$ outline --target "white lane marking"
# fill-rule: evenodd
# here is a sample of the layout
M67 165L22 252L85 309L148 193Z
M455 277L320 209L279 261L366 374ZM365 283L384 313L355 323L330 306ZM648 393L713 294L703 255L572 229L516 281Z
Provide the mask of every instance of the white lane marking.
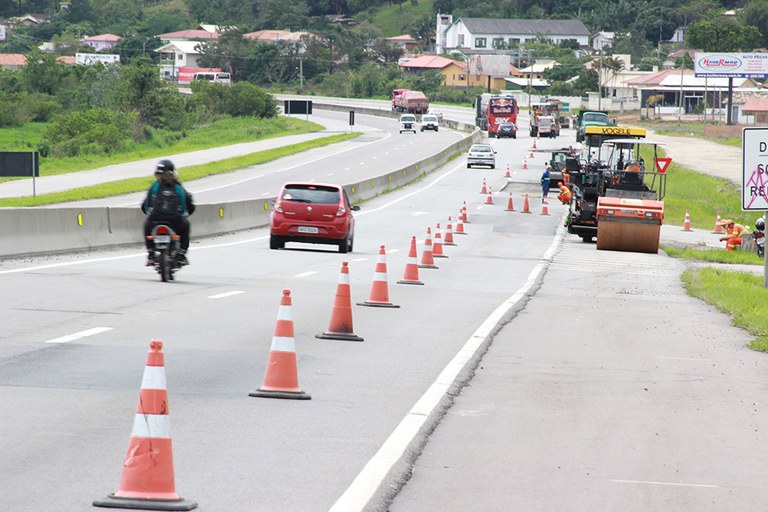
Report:
M632 480L609 479L610 482L621 483L626 483L641 484L650 485L673 486L687 487L710 488L721 488L717 485L707 484L698 484L678 482L664 482L654 481Z
M419 211L417 212L412 212L412 214L410 215L415 216L427 215L430 213L426 212L423 212Z
M348 167L343 170L347 171L350 171L351 169L352 168Z
M210 299L218 299L230 297L236 295L242 294L245 292L243 291L229 291L231 292L226 292L214 295L207 297Z
M369 259L364 257L362 258L356 258L351 261L355 262L359 262L366 261Z
M80 332L46 341L45 343L65 343L86 337L95 335L104 332L114 329L111 327L97 327L91 329L85 330Z
M379 449L328 512L339 512L362 511L391 470L403 456L411 443L459 377L466 366L471 363L477 352L496 329L502 318L520 301L526 298L548 267L563 238L562 234L557 236L529 275L525 284L501 304L496 309L478 328L402 420Z
M316 271L309 271L301 273L295 275L294 277L299 277L297 278L306 277L319 273Z
M396 253L400 251L400 249L387 249L386 253L391 254Z

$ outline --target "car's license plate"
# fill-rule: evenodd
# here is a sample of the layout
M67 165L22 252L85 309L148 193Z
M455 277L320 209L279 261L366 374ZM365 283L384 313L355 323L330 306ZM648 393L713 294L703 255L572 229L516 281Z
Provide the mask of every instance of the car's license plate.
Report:
M153 240L157 243L170 243L171 238L170 235L156 235Z
M298 228L298 232L300 233L313 234L317 234L319 231L317 227L303 226L299 226Z

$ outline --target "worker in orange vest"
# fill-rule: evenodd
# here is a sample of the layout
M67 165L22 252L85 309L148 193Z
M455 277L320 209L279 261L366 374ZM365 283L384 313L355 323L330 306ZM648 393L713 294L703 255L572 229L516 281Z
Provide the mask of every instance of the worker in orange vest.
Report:
M742 236L747 232L745 227L735 223L733 220L725 219L720 224L725 228L727 236L721 237L719 241L726 241L726 251L732 251L736 250L736 246L742 245Z
M569 188L562 183L564 182L558 182L558 186L560 191L560 193L557 197L562 204L566 205L570 203L571 199L571 192Z

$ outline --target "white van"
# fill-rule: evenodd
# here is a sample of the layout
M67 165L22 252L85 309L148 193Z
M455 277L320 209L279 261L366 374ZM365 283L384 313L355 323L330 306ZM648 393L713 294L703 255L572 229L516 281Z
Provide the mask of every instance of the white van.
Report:
M213 83L219 83L223 85L231 85L231 77L230 73L226 72L196 72L193 77L193 80L198 80L207 81Z

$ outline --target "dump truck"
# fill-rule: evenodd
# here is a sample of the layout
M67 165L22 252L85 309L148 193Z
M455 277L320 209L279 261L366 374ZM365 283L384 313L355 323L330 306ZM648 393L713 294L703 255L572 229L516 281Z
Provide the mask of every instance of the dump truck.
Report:
M653 168L646 168L644 158L652 155L655 163L658 146L663 144L645 140L645 129L640 128L591 126L585 129L586 151L590 158L584 166L575 165L571 169L570 158L566 160L573 193L567 221L568 232L579 236L587 243L597 236L597 249L649 253L657 253L664 214L663 200L666 190L666 175Z
M398 112L406 112L414 114L421 114L426 113L429 109L429 99L420 91L405 89L394 89L392 95L392 110Z
M529 127L529 133L531 137L555 137L559 136L560 130L560 101L551 100L543 103L535 103L531 105Z
M606 111L588 110L580 110L575 122L575 128L577 129L576 138L576 142L583 142L585 137L585 131L588 126L616 126L616 123L610 120Z

